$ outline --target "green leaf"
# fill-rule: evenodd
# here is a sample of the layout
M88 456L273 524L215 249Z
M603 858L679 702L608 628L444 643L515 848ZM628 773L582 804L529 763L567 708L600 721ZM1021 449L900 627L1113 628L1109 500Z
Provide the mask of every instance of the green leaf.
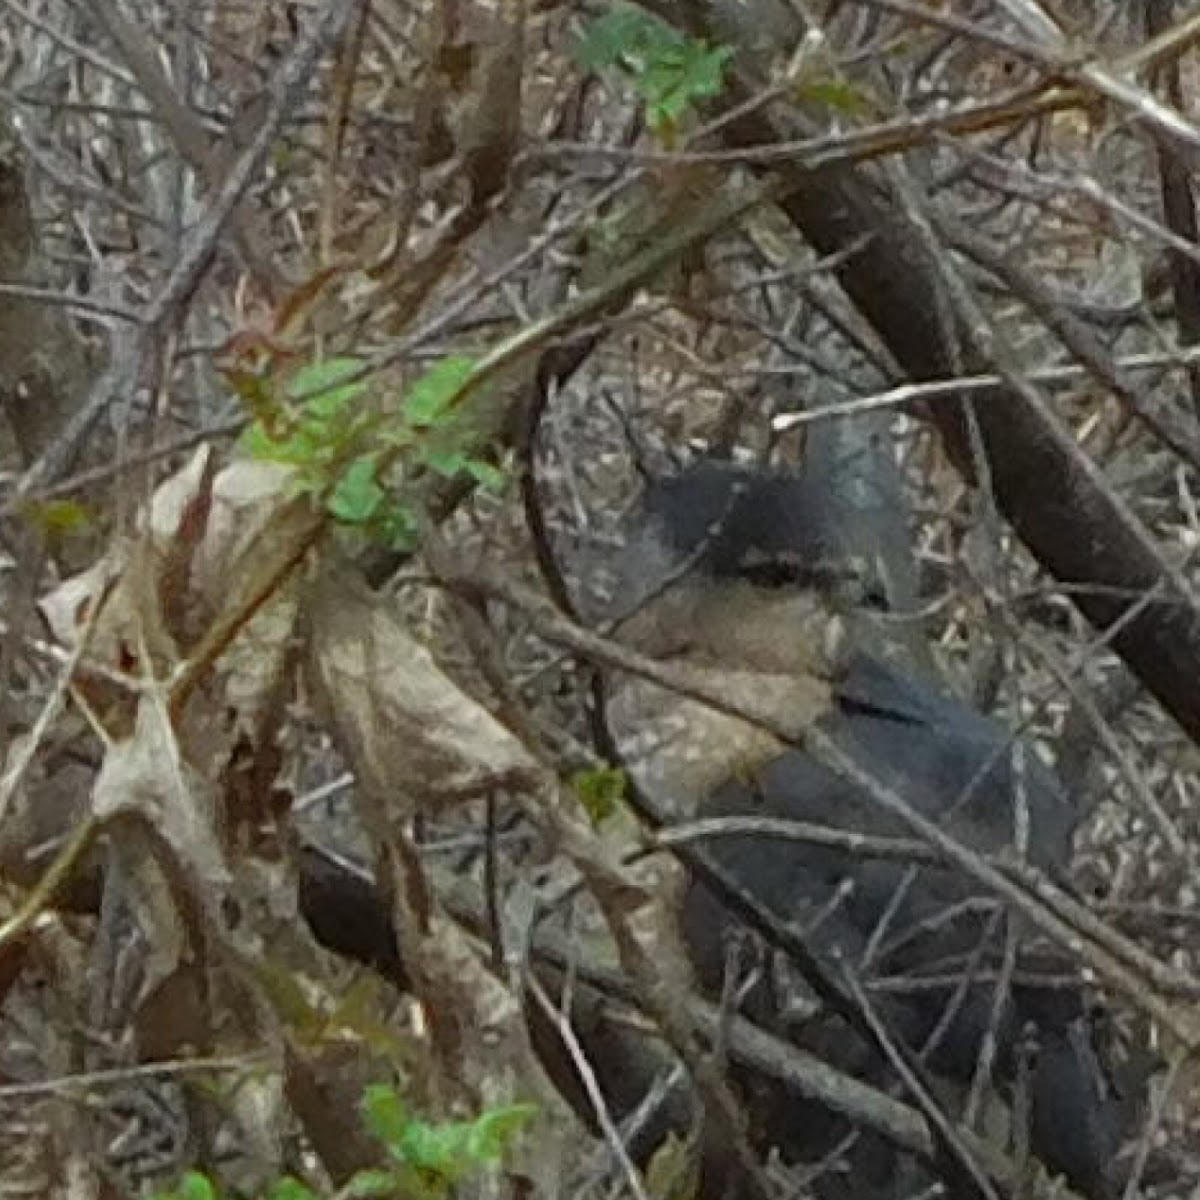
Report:
M503 1106L488 1110L479 1116L473 1124L470 1142L470 1156L477 1161L486 1162L498 1161L513 1139L536 1115L538 1110L536 1105L526 1103Z
M399 552L409 552L416 548L419 541L419 529L417 520L413 511L405 505L398 503L391 505L378 524L378 535L389 548Z
M378 463L373 456L365 455L352 462L342 475L328 501L328 511L336 519L348 525L364 525L377 517L387 495L377 480Z
M514 1136L538 1111L532 1104L517 1104L490 1109L473 1121L433 1124L412 1117L393 1086L375 1085L367 1089L363 1104L367 1126L385 1146L395 1165L390 1170L358 1173L348 1194L371 1197L395 1192L416 1200L446 1200L455 1184L473 1171L496 1163Z
M302 403L301 414L287 421L280 420L281 432L274 436L262 421L255 422L243 433L240 443L244 452L254 458L300 466L332 461L344 453L346 445L360 437L369 418L358 411L357 402L367 391L366 382L339 383L362 370L365 361L355 358L336 358L302 366L288 381L286 392L293 403Z
M468 459L465 464L465 470L484 488L497 493L502 492L508 481L508 476L503 470L483 460L477 459Z
M498 1162L514 1137L536 1115L537 1107L531 1104L516 1104L490 1109L471 1122L450 1122L438 1125L412 1121L396 1150L398 1158L409 1166L449 1183L455 1182L471 1171Z
M398 1188L398 1180L395 1172L375 1169L358 1171L346 1186L345 1191L348 1196L357 1198L390 1197L396 1195Z
M308 364L298 369L288 382L286 391L289 399L302 402L307 413L318 418L329 420L339 415L366 392L367 384L363 379L353 383L340 382L361 372L366 365L364 360L351 357L339 357Z
M366 1125L371 1133L390 1148L400 1144L411 1124L407 1111L395 1088L390 1085L376 1084L366 1088L363 1104Z
M446 478L452 478L465 473L486 489L496 492L502 491L507 482L507 476L503 471L487 461L471 457L463 449L422 447L419 460L438 474Z
M421 459L427 466L438 474L446 478L453 478L468 468L468 458L461 450L438 450L430 448L422 448Z
M400 1144L392 1148L399 1159L407 1164L445 1180L455 1180L472 1165L468 1158L470 1126L460 1123L446 1123L438 1126L414 1120L409 1126Z
M337 440L323 428L308 423L289 428L279 437L273 437L262 424L256 423L247 429L243 435L241 443L243 450L254 458L300 467L313 466L337 453Z
M645 11L628 4L616 4L608 13L592 22L575 52L576 61L585 69L595 71L622 66L627 56L635 56L671 38L672 32L665 24Z
M863 116L871 113L871 105L861 90L846 81L833 78L808 81L801 81L796 88L797 98L822 104L831 109L853 116Z
M645 102L649 122L660 134L671 131L696 100L718 94L724 85L724 70L733 53L727 46L710 47L702 40L688 38L655 16L622 3L591 24L575 56L587 70L615 69L628 78Z
M199 1172L192 1172L184 1177L181 1189L182 1200L217 1200L219 1193L217 1186L207 1175Z
M268 1200L318 1200L317 1194L301 1181L289 1176L281 1179L275 1183L268 1195Z
M26 505L24 511L28 519L47 536L59 536L85 530L95 525L95 515L86 505L71 499L32 501Z
M446 418L463 386L469 379L475 367L475 359L464 355L452 355L435 364L414 384L405 398L403 409L405 417L410 425L420 428L438 424Z
M192 1171L185 1174L174 1191L167 1194L172 1200L218 1200L219 1194L215 1185L204 1173Z
M239 440L239 445L243 453L255 459L260 460L274 461L281 443L270 436L265 427L259 422L253 422L242 434Z
M695 43L682 66L682 77L681 84L693 98L710 97L720 94L725 84L725 71L734 53L727 46L718 46L710 49L703 43Z
M637 82L638 91L645 97L653 124L677 123L697 99L718 94L723 86L725 65L731 53L725 46L710 50L703 43L693 42L675 48L650 64Z
M609 766L576 773L570 781L590 819L598 825L611 817L626 800L628 789L628 779L624 771Z

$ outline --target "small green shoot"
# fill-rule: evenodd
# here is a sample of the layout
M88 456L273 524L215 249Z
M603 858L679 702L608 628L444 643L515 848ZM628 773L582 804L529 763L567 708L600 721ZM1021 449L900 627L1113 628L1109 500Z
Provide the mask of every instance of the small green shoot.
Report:
M150 1200L220 1200L221 1193L207 1175L200 1172L192 1171L185 1174L175 1188L165 1192L154 1193Z
M526 1126L537 1110L533 1105L517 1104L490 1109L471 1121L430 1124L412 1117L395 1089L384 1085L375 1085L368 1089L364 1104L367 1128L385 1145L394 1164L393 1185L428 1200L445 1200L456 1183L478 1170L498 1164L517 1133Z
M733 51L724 46L710 47L705 41L687 37L657 17L629 4L619 3L591 24L575 55L583 68L594 71L613 70L629 82L645 102L648 125L665 141L672 141L680 123L698 100L718 95L724 86L724 75Z
M92 528L96 522L95 513L87 506L70 498L30 502L25 508L26 515L46 536L61 537Z
M601 767L575 774L571 779L571 784L593 824L599 826L614 815L626 801L628 792L628 778L624 771L609 767Z
M872 108L867 98L859 88L847 80L829 76L824 78L802 79L795 88L797 99L813 102L826 108L850 117L865 117L871 114Z
M446 421L452 414L452 407L474 370L475 361L467 356L456 355L445 358L433 366L410 388L404 402L403 411L408 424L415 429L434 427Z
M477 361L464 355L452 355L434 364L412 385L400 404L399 414L383 417L372 404L365 360L352 357L333 358L299 366L281 387L266 376L240 377L236 388L256 418L240 442L251 457L286 464L294 469L299 493L317 498L333 520L395 550L411 550L417 542L418 515L403 495L403 482L422 468L443 476L467 475L488 489L499 490L506 480L502 472L476 454L479 440L459 410Z
M476 1172L498 1166L517 1135L536 1114L536 1107L527 1103L497 1106L468 1121L435 1123L424 1122L411 1115L395 1088L387 1084L368 1087L362 1107L366 1126L382 1144L389 1161L386 1166L359 1170L337 1193L338 1198L382 1198L410 1200L450 1200L456 1185ZM224 1200L226 1194L208 1175L192 1170L172 1190L155 1193L150 1200ZM325 1200L321 1195L291 1176L279 1178L259 1200Z

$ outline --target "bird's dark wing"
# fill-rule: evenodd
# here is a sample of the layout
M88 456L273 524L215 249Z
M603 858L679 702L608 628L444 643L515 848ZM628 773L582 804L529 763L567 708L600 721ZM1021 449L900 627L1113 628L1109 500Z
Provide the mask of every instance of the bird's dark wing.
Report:
M922 815L946 821L963 841L981 852L995 852L1013 846L1027 808L1029 831L1028 860L1052 872L1065 867L1077 816L1063 785L1028 743L1016 738L999 722L971 708L923 678L865 653L850 658L835 688L835 711L824 724L825 732L867 772L891 788ZM772 768L778 782L772 785L792 794L792 803L806 808L820 791L807 778L787 779L796 766L785 759ZM859 818L869 798L860 795L852 812ZM868 829L882 820L873 804ZM902 833L891 822L883 821L891 832Z
M825 732L858 766L912 807L982 854L1011 853L1020 830L1026 829L1027 859L1044 870L1063 870L1069 859L1073 826L1072 811L1054 774L1000 725L918 678L862 656L853 662L845 677L854 703L841 705L824 722ZM754 835L717 838L710 850L726 869L749 883L758 898L785 921L804 924L819 916L815 944L866 976L951 975L968 960L997 962L1005 940L993 898L968 875L946 864L867 856L858 851ZM754 815L819 824L875 837L912 838L909 828L878 805L869 794L801 750L781 754L748 777L728 781L704 805L707 815ZM697 896L702 915L688 918L689 940L703 975L719 978L720 913ZM968 1015L954 1058L971 1062L990 1007L990 992L979 988L977 1012ZM937 1023L937 1002L913 1002L922 1019L909 1025L914 1034Z

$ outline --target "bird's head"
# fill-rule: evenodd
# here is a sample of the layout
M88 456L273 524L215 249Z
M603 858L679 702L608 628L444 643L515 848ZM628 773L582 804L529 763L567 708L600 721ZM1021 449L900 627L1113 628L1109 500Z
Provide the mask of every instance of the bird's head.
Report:
M840 619L855 609L880 605L882 592L874 586L870 566L848 550L844 510L806 478L791 472L705 461L653 482L645 494L619 565L616 605L622 639L653 655L689 657L706 663L767 672L823 671L839 652Z
M846 644L843 615L868 595L865 572L844 547L840 513L816 487L796 474L703 461L649 486L616 569L616 637L635 650L702 675L732 706L767 716L798 734L818 720L829 704L828 684L840 673ZM732 776L744 776L780 753L784 745L768 730L631 675L620 680L610 694L609 724L625 760L644 790L661 799L665 810L682 816L712 789Z

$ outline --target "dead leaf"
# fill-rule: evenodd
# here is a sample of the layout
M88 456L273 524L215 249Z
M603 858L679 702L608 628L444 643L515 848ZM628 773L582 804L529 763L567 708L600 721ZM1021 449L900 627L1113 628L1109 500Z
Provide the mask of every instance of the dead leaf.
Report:
M430 652L410 636L386 602L346 576L326 572L315 585L310 599L306 673L318 707L356 772L359 785L378 798L406 797L410 803L436 807L484 796L499 788L527 786L541 774L537 763L516 738L479 703L465 693L441 671Z
M206 673L201 697L188 705L176 733L192 766L210 781L226 778L234 755L256 749L272 714L278 712L297 608L297 587L287 579L260 605L251 601L263 569L307 531L304 508L296 502L290 469L276 464L240 460L216 473L210 451L202 450L158 488L138 524L138 533L81 574L65 581L39 603L41 614L57 640L74 651L86 633L88 650L74 682L114 739L123 741L133 733L140 679L168 679L216 623L244 611L247 615L235 638ZM129 687L120 686L120 676L129 676Z
M93 811L98 818L107 819L132 811L145 818L195 876L216 894L228 885L229 875L217 829L214 789L183 757L161 698L149 694L140 701L133 736L111 745L97 778L93 794Z
M197 549L193 579L195 608L210 613L213 624L244 613L237 635L206 672L200 691L185 707L180 733L192 762L210 779L225 781L234 811L255 824L272 813L273 771L280 761L274 741L290 691L289 674L301 583L296 572L277 583L264 604L254 601L264 575L311 532L311 517L306 507L296 502L290 469L275 464L241 460L222 470L214 481L205 537ZM246 773L250 771L260 804L246 804Z
M127 736L133 726L136 701L131 689L120 689L113 676L166 678L177 664L203 614L196 613L189 580L207 516L212 476L210 451L203 449L157 489L132 538L117 545L88 569L62 583L38 603L40 613L58 642L74 652L86 636L88 650L74 681L115 738Z
M274 464L244 460L233 463L219 474L214 483L212 510L205 539L197 553L196 591L216 614L244 606L249 592L257 583L267 547L272 560L305 535L311 526L308 511L295 502L290 469ZM223 703L237 715L235 730L254 730L265 705L270 703L286 661L298 610L299 580L294 577L277 588L267 603L255 612L217 664Z
M219 911L219 899L227 889L230 876L215 828L212 791L182 760L163 705L150 696L140 702L134 735L110 746L93 789L93 811L97 817L110 821L123 816L137 816L168 846L192 883L203 892L209 911ZM159 990L182 968L188 949L188 935L176 898L159 862L134 842L120 838L117 844L127 868L127 883L131 890L130 910L143 930L149 950L143 968L143 1000Z

